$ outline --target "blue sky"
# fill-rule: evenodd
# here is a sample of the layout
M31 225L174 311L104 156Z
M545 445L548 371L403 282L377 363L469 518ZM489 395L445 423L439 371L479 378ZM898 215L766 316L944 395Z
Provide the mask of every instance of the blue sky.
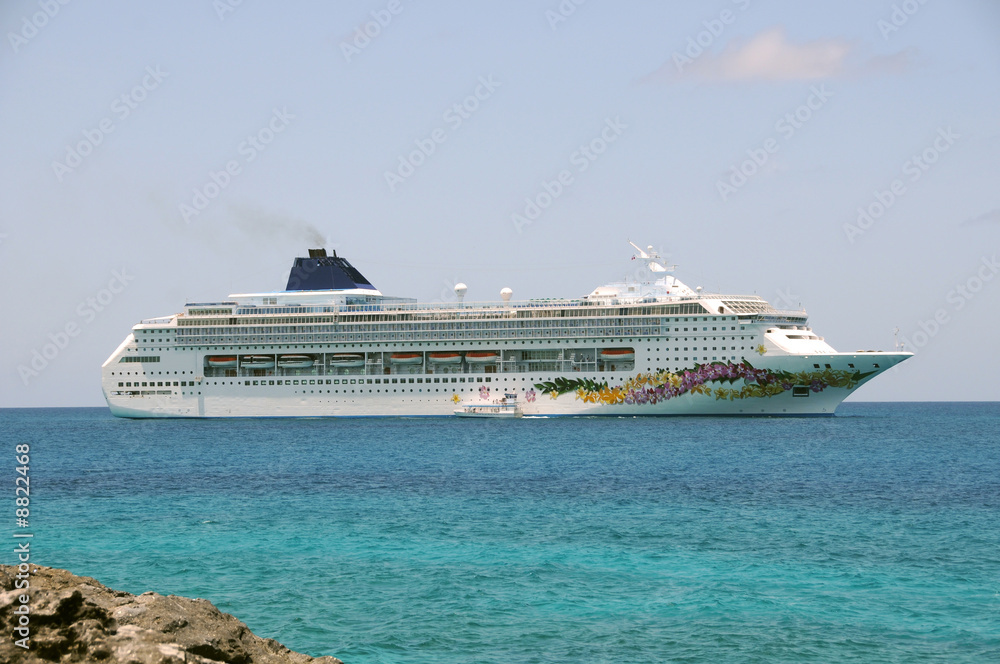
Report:
M185 301L212 301L232 293L281 288L294 257L320 242L346 256L385 294L448 300L456 280L469 284L467 300L494 300L505 285L519 298L578 296L635 272L628 240L653 245L677 265L680 280L713 291L758 294L780 306L808 309L813 327L839 350L892 349L894 327L918 355L857 393L859 400L999 399L995 377L1000 223L1000 3L983 0L813 3L743 0L697 3L558 0L452 3L385 0L344 3L206 0L170 3L18 1L0 7L0 119L0 270L4 299L0 393L3 406L102 405L98 369L139 319L179 312Z

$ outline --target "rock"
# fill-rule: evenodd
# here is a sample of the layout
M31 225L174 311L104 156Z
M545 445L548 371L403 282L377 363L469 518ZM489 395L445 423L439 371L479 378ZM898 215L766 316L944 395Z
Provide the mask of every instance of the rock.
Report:
M59 663L126 664L344 664L330 655L316 658L292 651L274 640L259 638L234 616L222 612L206 600L147 592L138 596L108 588L92 578L76 576L62 569L32 566L28 589L15 589L14 584L17 567L0 565L0 662L31 664ZM25 650L14 643L19 616L13 610L20 606L19 595L30 594L30 650Z

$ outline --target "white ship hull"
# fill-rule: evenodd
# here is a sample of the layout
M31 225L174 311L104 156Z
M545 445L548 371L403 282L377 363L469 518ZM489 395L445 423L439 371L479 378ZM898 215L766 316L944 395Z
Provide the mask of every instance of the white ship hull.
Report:
M719 397L715 391L720 387L731 392L747 385L746 380L705 382L708 393L689 392L652 403L588 402L573 392L555 395L543 393L536 385L560 379L571 381L586 379L614 386L625 384L639 372L571 373L546 372L531 376L524 373L450 373L443 376L420 374L424 383L403 386L389 382L395 375L320 376L296 377L270 375L253 378L203 378L189 386L149 387L137 389L119 388L115 375L106 377L105 392L111 412L116 416L134 418L179 417L396 417L452 416L457 402L490 404L493 390L516 392L525 416L786 416L833 415L841 402L866 381L910 356L904 353L865 353L759 359L753 367L793 372L817 372L813 364L830 365L834 371L871 373L851 387L826 386L820 392L787 390L772 396ZM182 366L197 367L197 359ZM193 373L182 369L178 376ZM492 391L483 397L483 387ZM435 378L449 382L435 384Z

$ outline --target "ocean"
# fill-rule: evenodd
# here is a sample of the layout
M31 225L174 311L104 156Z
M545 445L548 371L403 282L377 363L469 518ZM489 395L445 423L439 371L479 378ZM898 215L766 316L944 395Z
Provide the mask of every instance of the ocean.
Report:
M397 663L704 662L970 662L1000 662L1000 407L999 403L846 403L834 418L610 418L493 420L411 419L121 420L102 409L0 409L8 477L15 477L15 444L30 444L32 561L96 578L111 588L204 598L248 624L255 633L311 655L332 654L351 664ZM9 546L1 562L16 562Z

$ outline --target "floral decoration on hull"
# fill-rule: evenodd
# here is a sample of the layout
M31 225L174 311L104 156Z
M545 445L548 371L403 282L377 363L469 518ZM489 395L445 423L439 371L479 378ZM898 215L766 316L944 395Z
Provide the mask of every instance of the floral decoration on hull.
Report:
M865 378L877 372L865 373L831 369L796 373L755 368L746 361L739 363L720 363L696 364L693 369L677 373L659 370L647 374L640 373L621 385L610 387L607 382L599 383L589 379L573 379L557 378L553 381L535 384L534 388L555 398L574 391L575 397L587 403L613 404L654 404L690 393L714 396L717 400L771 397L790 390L794 387L804 387L818 393L829 387L853 389ZM744 381L741 387L710 386L705 383L727 383L731 385L737 381Z

